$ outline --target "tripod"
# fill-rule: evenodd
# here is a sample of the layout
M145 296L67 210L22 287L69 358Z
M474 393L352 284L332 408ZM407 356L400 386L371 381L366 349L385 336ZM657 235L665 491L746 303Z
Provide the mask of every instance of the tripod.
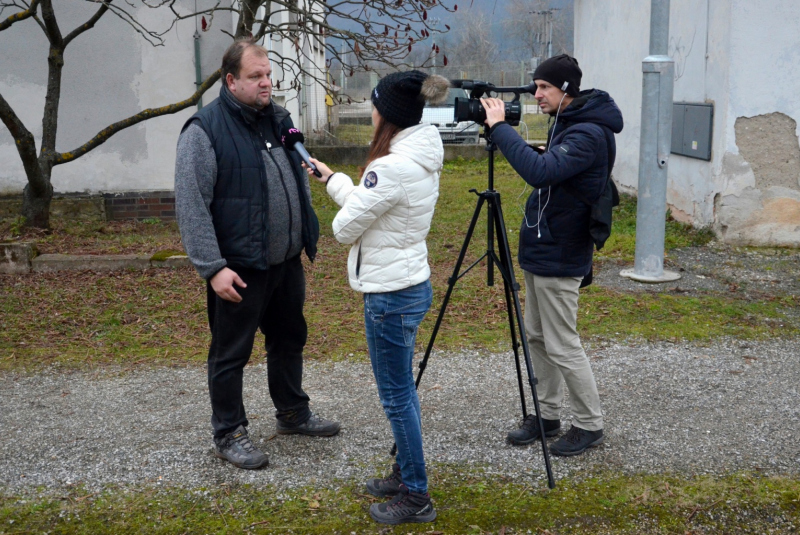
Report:
M488 189L480 193L474 189L469 190L478 196L477 204L470 224L451 277L448 280L448 287L423 358L420 363L415 385L418 389L423 374L426 367L449 301L456 282L485 258L487 262L487 286L494 286L494 265L502 275L511 338L515 359L517 378L523 417L527 417L527 412L518 347L522 346L524 359L539 429L549 488L555 487L536 390L537 379L535 378L526 337L519 298L519 285L514 276L512 261L501 205L500 193L494 190L494 155L496 148L486 127L483 134L487 143L486 149L489 153L488 182ZM461 273L459 273L481 212L485 205L487 209L487 250L481 257ZM500 251L500 256L495 251L495 238ZM392 455L396 454L396 443L392 450ZM519 340L518 337L517 326L519 326Z

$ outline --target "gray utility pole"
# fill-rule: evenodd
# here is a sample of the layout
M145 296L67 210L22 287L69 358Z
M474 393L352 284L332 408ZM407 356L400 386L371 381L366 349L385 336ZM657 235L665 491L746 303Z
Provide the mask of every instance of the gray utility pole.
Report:
M436 74L436 58L437 54L435 40L436 38L434 34L432 37L432 49L431 53L432 61L432 74ZM429 25L435 30L435 28L441 21L440 17L431 17L429 21Z
M344 60L346 56L346 50L344 41L342 41L341 46L341 54L340 59L341 63L340 84L341 90L346 89L345 66Z
M623 270L621 275L640 282L655 283L673 281L681 278L679 273L663 270L666 208L666 192L668 176L668 162L671 146L674 70L674 63L668 54L670 0L651 0L650 55L642 61L643 83L637 213L635 257L634 268Z
M560 10L560 8L551 8L544 10L532 11L531 13L544 16L545 26L545 33L547 36L547 58L552 57L552 43L553 21L553 16L554 12Z

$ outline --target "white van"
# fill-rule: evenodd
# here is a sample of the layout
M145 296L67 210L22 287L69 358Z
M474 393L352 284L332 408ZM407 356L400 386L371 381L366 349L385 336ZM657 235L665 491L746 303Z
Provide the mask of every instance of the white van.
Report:
M423 109L422 122L431 124L438 129L443 143L458 144L479 144L480 125L472 121L462 122L456 122L454 118L455 98L469 99L469 95L466 90L459 88L450 88L448 98L442 103L435 106L427 106Z

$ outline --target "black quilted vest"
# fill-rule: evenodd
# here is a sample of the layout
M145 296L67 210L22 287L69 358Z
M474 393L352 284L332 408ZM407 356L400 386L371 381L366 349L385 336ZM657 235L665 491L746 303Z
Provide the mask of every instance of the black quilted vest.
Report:
M224 94L224 87L219 97L192 116L184 125L184 129L193 122L199 123L208 136L215 151L217 166L217 178L210 208L221 255L231 267L241 267L265 270L269 268L269 247L267 229L269 204L266 172L262 151L265 147L264 129L271 128L279 141L281 129L294 127L287 111L273 103L274 115L260 115L248 117L242 109L227 100L233 96ZM306 192L300 158L295 151L285 151L292 162L302 209L302 236L304 248L309 259L314 260L319 232L319 223Z

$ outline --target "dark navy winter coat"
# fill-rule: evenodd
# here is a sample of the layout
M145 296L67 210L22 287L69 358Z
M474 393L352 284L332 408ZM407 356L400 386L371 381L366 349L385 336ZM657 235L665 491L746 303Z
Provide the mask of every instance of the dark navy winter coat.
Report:
M512 127L504 123L496 124L491 133L492 138L515 171L529 184L536 188L528 198L520 234L518 259L522 269L540 276L583 277L590 273L594 245L589 233L590 208L604 190L608 176L609 166L613 164L616 153L614 134L622 131L623 121L621 112L611 97L604 91L593 89L581 92L558 117L549 134L548 152L540 155L522 139ZM585 199L580 201L570 190Z

